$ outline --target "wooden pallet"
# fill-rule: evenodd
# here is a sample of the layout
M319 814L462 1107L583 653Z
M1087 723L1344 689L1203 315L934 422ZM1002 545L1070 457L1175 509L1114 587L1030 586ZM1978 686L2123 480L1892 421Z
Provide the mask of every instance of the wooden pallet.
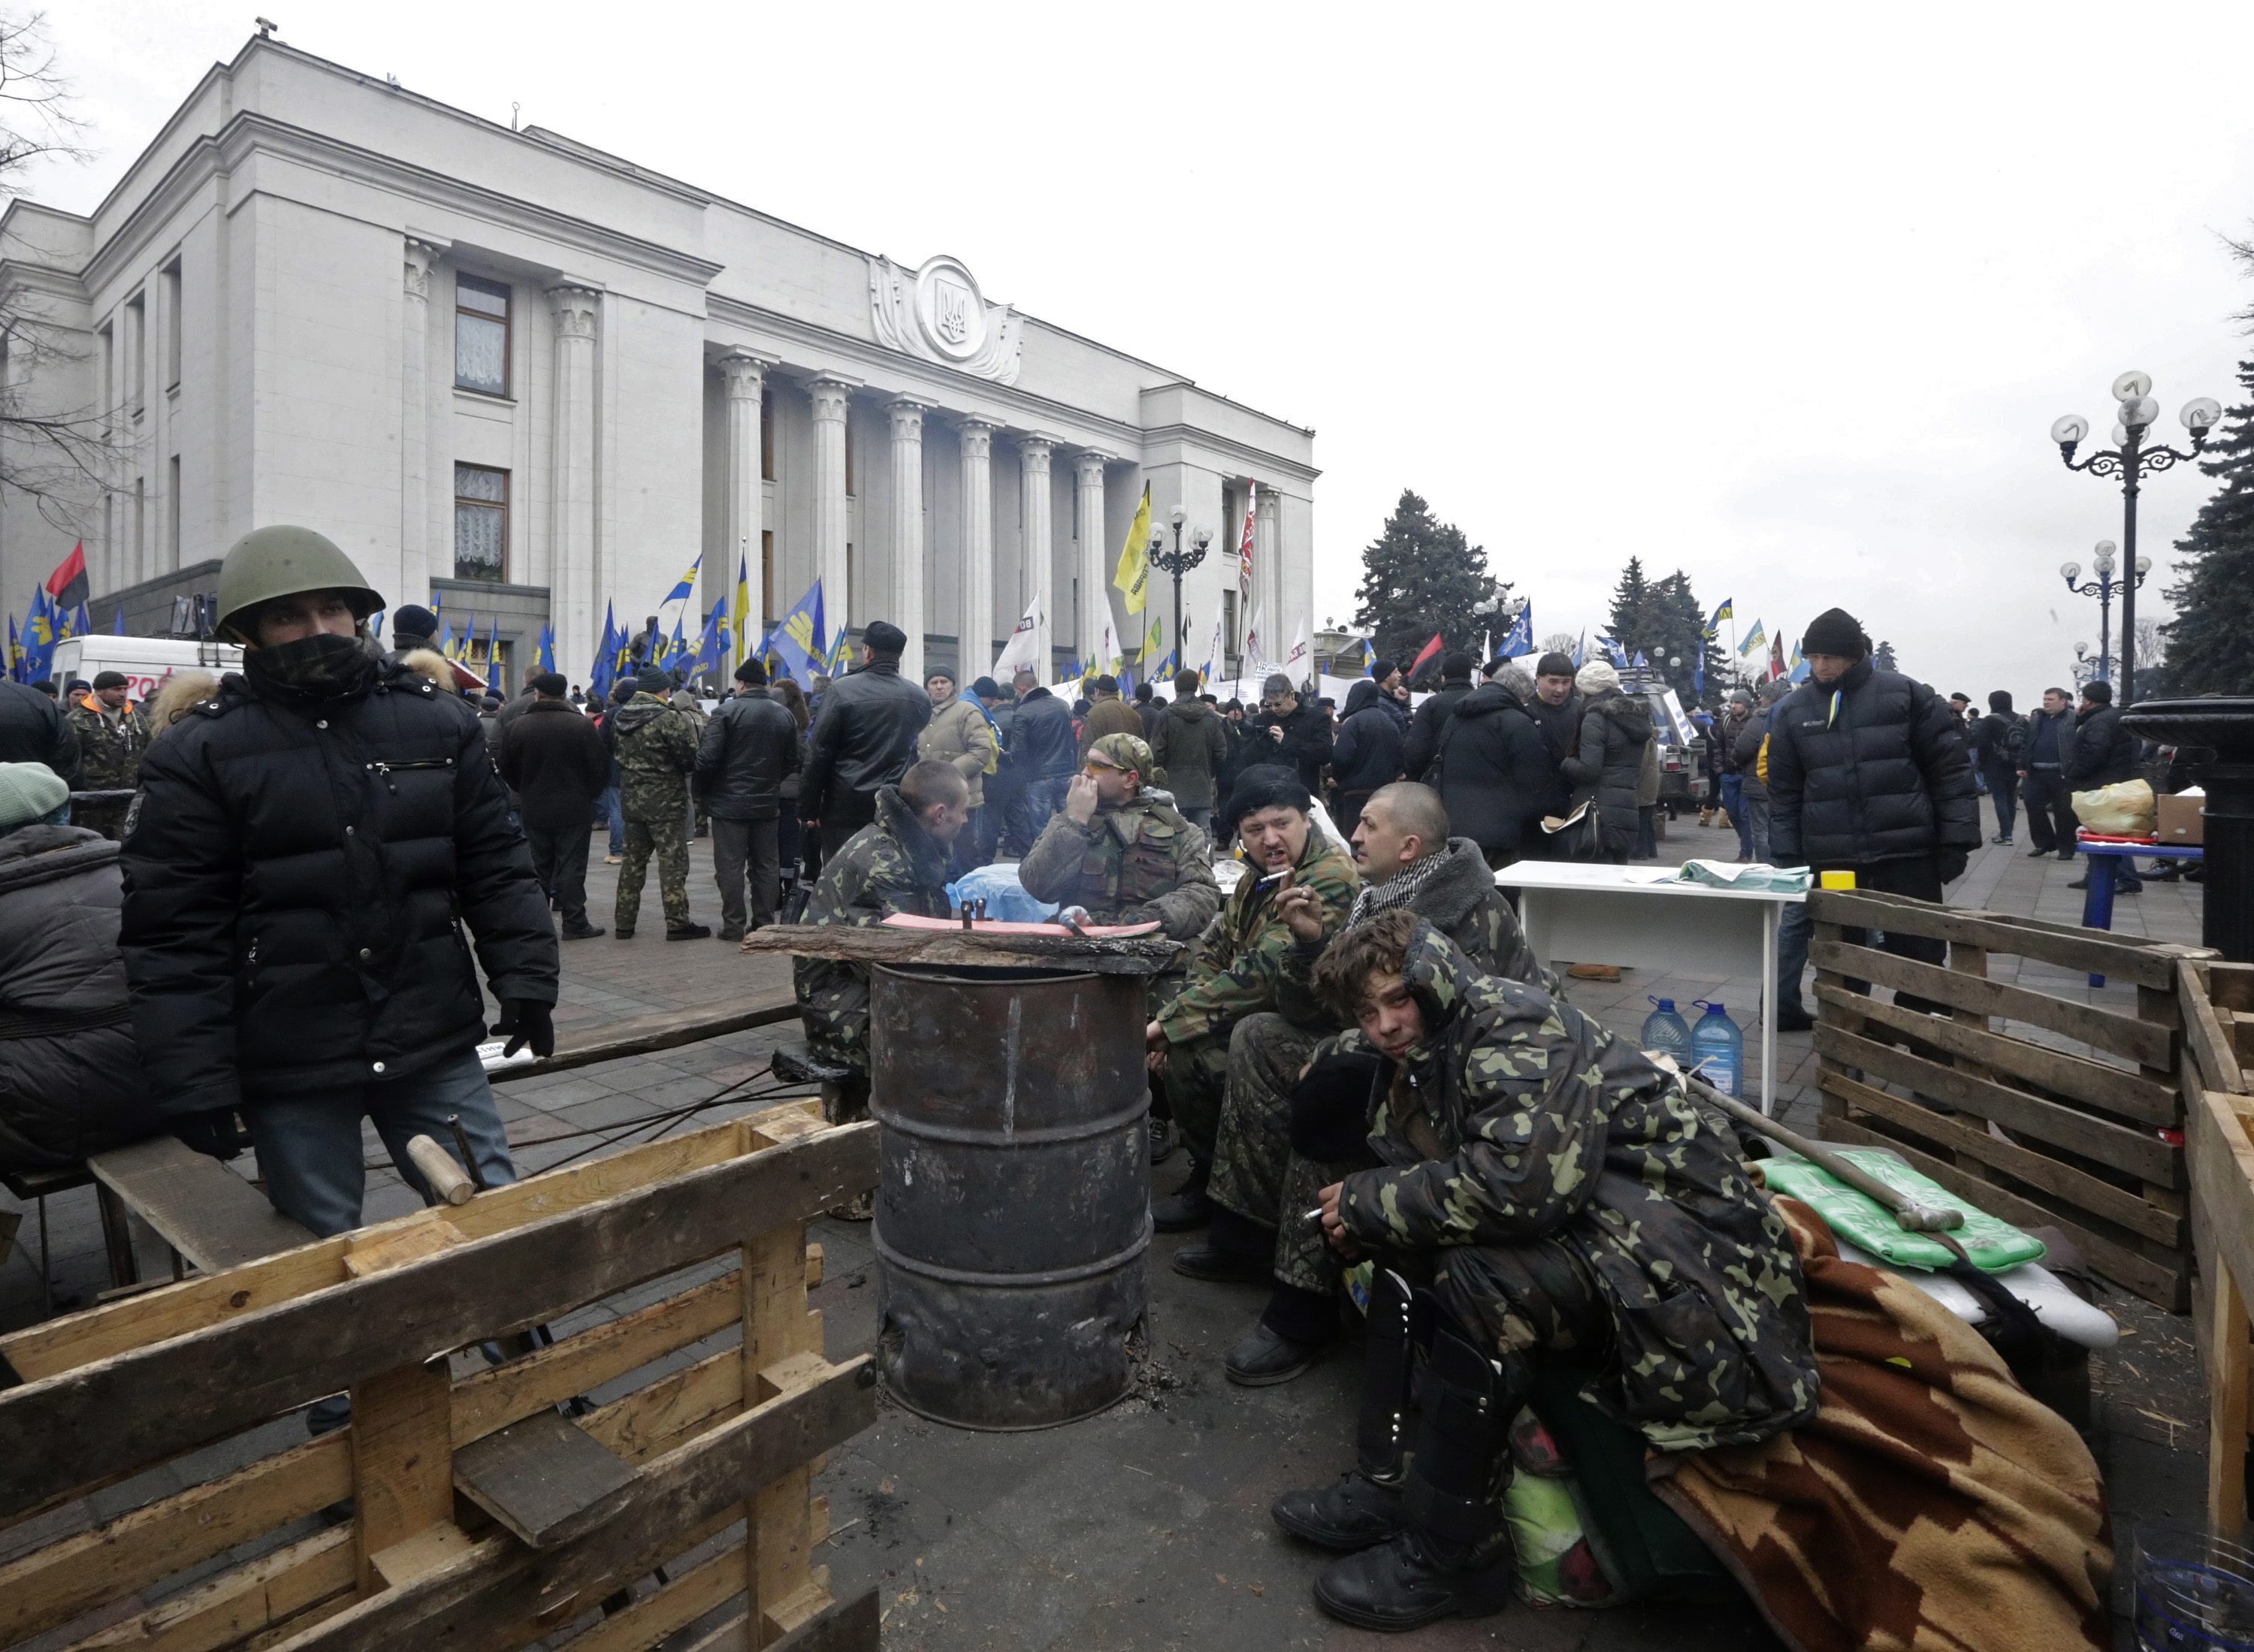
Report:
M0 1393L0 1528L55 1511L52 1539L1 1531L0 1644L174 1652L519 1648L577 1623L582 1652L644 1648L744 1597L743 1611L703 1646L874 1648L875 1597L836 1604L811 1550L828 1536L827 1509L808 1489L821 1455L874 1421L874 1368L867 1357L832 1364L806 1294L820 1264L805 1243L805 1221L875 1184L875 1126L825 1127L812 1104L797 1102L234 1267L0 1338L18 1385ZM729 1257L732 1269L496 1366L474 1352L636 1286ZM329 1395L350 1392L349 1425L313 1439L288 1428L278 1449L215 1475L192 1454ZM71 1530L68 1504L155 1467L186 1486L103 1522ZM735 1326L742 1340L688 1363L666 1359ZM741 1522L744 1536L684 1570L678 1560ZM592 1409L568 1403L640 1375L645 1379ZM323 1529L315 1517L348 1498L351 1517Z
M2184 1121L2180 968L2212 953L1869 892L1815 892L1810 897L1819 1023L1815 1033L1827 1140L1888 1147L1938 1182L2010 1222L2062 1229L2094 1270L2171 1312L2190 1306L2189 1182L2180 1135ZM2007 955L2135 984L2138 1004L2133 1015L1991 977L1990 958ZM1946 967L1908 960L1850 939L1850 932L1873 928L1946 942ZM1948 1017L1924 1014L1849 988L1851 977L1948 1005ZM2012 1021L2054 1035L2041 1042L2003 1029Z
M2250 1438L2254 1436L2254 1346L2250 1346L2249 1292L2254 1291L2254 1096L2248 1070L2254 1063L2254 965L2216 962L2183 966L2181 1000L2186 1009L2187 1080L2193 1082L2186 1142L2192 1175L2193 1226L2200 1273L2196 1326L2210 1390L2208 1517L2215 1536L2243 1542Z

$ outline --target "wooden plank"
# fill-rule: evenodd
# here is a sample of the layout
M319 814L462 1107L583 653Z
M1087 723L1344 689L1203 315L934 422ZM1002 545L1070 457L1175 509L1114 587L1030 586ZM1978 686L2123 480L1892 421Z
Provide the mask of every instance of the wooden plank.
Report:
M10 1645L60 1625L351 1494L349 1430L302 1444L46 1545L0 1566L0 1645Z
M403 1228L383 1232L381 1236L354 1244L345 1256L345 1270L350 1278L360 1278L414 1262L468 1242L458 1227L431 1212Z
M1811 948L1811 957L1822 967L1949 1004L2008 1017L2076 1038L2143 1065L2164 1065L2170 1060L2172 1035L2167 1028L2152 1026L2131 1017L2009 984L1970 978L1938 967L1866 947L1817 942Z
M2188 1271L2186 1264L2163 1264L2105 1237L1887 1135L1850 1122L1825 1120L1824 1140L1843 1144L1879 1146L1898 1153L1905 1162L1949 1189L2000 1218L2024 1227L2054 1226L2073 1241L2093 1270L2169 1312L2183 1312Z
M0 1393L0 1459L11 1471L0 1484L0 1518L89 1480L185 1451L396 1367L403 1351L444 1351L556 1318L582 1304L706 1259L715 1234L739 1232L747 1212L781 1223L801 1223L875 1182L877 1126L864 1122L694 1172L678 1179L469 1243L416 1263ZM791 1258L802 1290L802 1239ZM164 1406L140 1403L157 1390L168 1394ZM483 1198L455 1214L478 1211Z
M575 1652L644 1652L742 1592L745 1572L744 1546L739 1544L732 1545L624 1610L595 1625L570 1642Z
M880 1644L881 1614L878 1591L873 1587L862 1595L832 1604L798 1629L769 1645L766 1652L875 1652ZM750 1636L748 1614L738 1617L694 1643L688 1652L755 1652L756 1643Z
M2208 962L2208 990L2206 995L2216 1006L2239 1012L2254 1012L2254 963L2236 962L2216 959Z
M1826 1072L1820 1080L1824 1091L1961 1156L1969 1157L2064 1200L2085 1212L2174 1249L2185 1248L2187 1218L2151 1205L2138 1192L2122 1188L2014 1143L2001 1140L1986 1130L1970 1129L1915 1102L1900 1098L1840 1074Z
M1918 1038L1952 1054L1978 1061L1985 1067L2038 1083L2110 1113L2152 1125L2174 1127L2181 1122L2182 1106L2177 1089L2127 1070L2052 1049L2028 1040L1907 1010L1818 982L1818 1003Z
M2182 1185L2181 1152L2148 1131L2126 1128L1926 1060L1895 1046L1819 1025L1813 1035L1816 1050L1835 1061L1913 1088L1927 1097L1992 1119L2005 1128L2050 1142L2146 1180L2170 1187Z
M2226 1266L2208 1267L2204 1285L2212 1299L2208 1368L2210 1418L2207 1509L2209 1533L2235 1543L2239 1540L2246 1516L2245 1477L2247 1450L2247 1410L2250 1397L2249 1316L2244 1299Z
M550 1347L458 1381L453 1390L453 1438L457 1450L519 1418L589 1391L734 1324L740 1316L740 1292L736 1273L732 1270L620 1319L572 1334Z
M679 1533L741 1502L745 1487L762 1485L874 1424L874 1364L864 1356L829 1369L821 1382L775 1396L647 1466L604 1522L579 1539L551 1550L531 1550L506 1533L480 1543L458 1563L358 1603L323 1626L318 1652L397 1652L398 1648L468 1648L500 1644L500 1636L529 1620L591 1604L669 1558Z
M466 1447L453 1460L453 1486L531 1547L546 1550L582 1534L598 1522L604 1502L634 1480L634 1471L613 1452L551 1409L526 1417Z
M528 1063L496 1068L486 1074L489 1083L503 1084L661 1051L797 1018L798 1009L794 997L782 997L748 1005L735 1002L724 1008L700 1006L606 1024L594 1036L562 1043L551 1056Z
M94 1179L111 1189L184 1259L200 1270L212 1272L311 1243L316 1236L274 1208L262 1193L217 1159L190 1149L175 1138L164 1135L95 1155L87 1162Z
M2243 1093L2248 1088L2243 1070L2199 973L2187 962L2178 965L2178 995L2184 1016L2186 1041L2195 1060L2201 1081L2208 1088Z
M216 1652L354 1588L355 1562L349 1529L335 1528L274 1550L138 1614L73 1643L70 1652Z
M2201 1266L2210 1274L2227 1270L2235 1280L2254 1280L2254 1144L2239 1109L2247 1104L2246 1098L2205 1089L2189 1100L2187 1125L2188 1155L2192 1176L2194 1203L2201 1216L2197 1227L2202 1241Z
M732 1347L651 1384L578 1420L589 1433L630 1462L640 1462L660 1454L741 1408L744 1394L742 1362L738 1351Z
M1865 891L1840 892L1811 890L1809 900L1810 915L1844 926L1921 935L2051 963L2082 973L2098 973L2142 985L2166 987L2173 981L2173 960L2126 939L2108 937L2107 932L2043 927L2010 915L1973 908L1948 907L1920 900Z
M832 926L777 926L756 929L744 941L742 950L836 959L869 964L948 964L984 968L1068 969L1093 973L1147 975L1177 968L1184 948L1159 934L1097 940L961 931Z
M354 1472L354 1527L359 1585L365 1591L382 1586L373 1557L435 1526L451 1523L453 1511L450 1424L451 1376L444 1355L422 1363L381 1372L352 1385L353 1424L349 1432Z
M743 1333L740 1349L746 1396L756 1404L774 1390L769 1373L794 1355L819 1362L822 1346L819 1317L807 1312L803 1228L793 1227L751 1236L742 1245L739 1277ZM808 1529L810 1472L802 1465L760 1488L751 1498L743 1578L747 1592L747 1611L762 1644L792 1626L781 1621L780 1603L800 1595L811 1581L811 1537Z

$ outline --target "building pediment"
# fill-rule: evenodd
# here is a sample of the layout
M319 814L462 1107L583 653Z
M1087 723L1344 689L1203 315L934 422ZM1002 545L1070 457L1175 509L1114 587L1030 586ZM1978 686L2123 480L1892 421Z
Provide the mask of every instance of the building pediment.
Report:
M942 254L913 271L880 255L868 257L872 325L878 340L890 349L1004 384L1015 384L1020 370L1022 319L1010 305L988 304L968 269L957 259Z

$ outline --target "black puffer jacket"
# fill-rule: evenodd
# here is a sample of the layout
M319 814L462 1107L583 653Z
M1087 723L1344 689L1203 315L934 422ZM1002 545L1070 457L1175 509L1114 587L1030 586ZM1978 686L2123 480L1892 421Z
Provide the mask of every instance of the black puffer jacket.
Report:
M1069 706L1045 687L1035 687L1017 703L1009 733L1009 752L1018 766L1022 784L1069 775L1080 767L1080 757Z
M700 742L695 773L696 794L711 816L724 819L751 821L775 819L779 815L783 781L800 767L800 742L795 720L789 710L761 689L744 691L718 709L709 719Z
M162 1130L136 1052L128 1008L125 970L117 946L121 889L117 844L80 827L33 824L0 837L0 1171L59 1168Z
M873 794L880 786L897 783L914 760L916 738L933 714L928 693L901 678L895 661L878 660L833 681L811 732L800 800L802 819L821 819L823 806L834 792Z
M1422 781L1438 750L1440 730L1461 702L1473 691L1469 678L1445 680L1440 689L1424 700L1413 712L1404 750L1404 768L1408 778Z
M1976 760L1989 769L2017 770L2026 766L2026 752L2029 730L2025 721L2012 713L1992 711L1980 718L1973 725L1972 746Z
M80 744L55 699L24 684L0 678L0 762L43 762L72 786L80 784L81 766Z
M1561 765L1562 778L1572 788L1567 811L1585 802L1592 802L1605 827L1614 834L1636 830L1646 747L1652 742L1653 728L1648 704L1642 696L1607 688L1584 697L1582 719L1574 753Z
M1332 757L1333 731L1329 719L1319 706L1303 699L1292 711L1279 718L1263 711L1246 719L1248 750L1239 767L1273 763L1293 767L1311 794L1319 794L1322 771ZM1270 731L1279 729L1283 733L1279 742Z
M1365 794L1403 776L1403 723L1376 682L1366 678L1354 683L1349 691L1344 715L1334 739L1331 766L1334 781L1340 794Z
M1424 780L1440 793L1454 832L1476 841L1484 852L1517 852L1544 816L1564 812L1562 777L1550 762L1547 743L1518 698L1501 683L1489 681L1463 698L1439 733L1438 750Z
M1779 864L1802 861L1815 867L1844 867L1900 858L1949 848L1978 849L1983 834L1963 724L1948 703L1905 675L1876 669L1867 658L1858 661L1831 689L1811 680L1784 698L1771 713L1768 752L1771 853Z
M1560 767L1577 747L1581 718L1586 704L1578 688L1562 704L1553 706L1537 697L1526 708L1550 749L1552 762Z
M2062 777L2072 791L2090 790L2138 778L2138 740L2122 724L2119 709L2105 705L2087 715L2075 726L2071 738L2071 753L2065 760Z
M123 948L136 1031L158 1108L177 1115L406 1076L475 1046L486 1026L466 923L496 999L556 1002L558 946L545 900L473 717L412 670L370 657L341 694L324 699L228 675L220 690L148 749L124 856Z

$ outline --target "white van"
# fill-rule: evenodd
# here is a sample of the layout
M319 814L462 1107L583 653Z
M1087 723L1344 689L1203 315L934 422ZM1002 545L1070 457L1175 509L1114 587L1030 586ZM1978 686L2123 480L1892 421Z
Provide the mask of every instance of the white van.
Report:
M60 686L79 677L90 682L99 673L115 669L129 678L129 696L136 703L146 702L176 670L200 668L220 674L241 669L243 651L239 645L190 640L99 634L69 638L53 645L52 676Z

